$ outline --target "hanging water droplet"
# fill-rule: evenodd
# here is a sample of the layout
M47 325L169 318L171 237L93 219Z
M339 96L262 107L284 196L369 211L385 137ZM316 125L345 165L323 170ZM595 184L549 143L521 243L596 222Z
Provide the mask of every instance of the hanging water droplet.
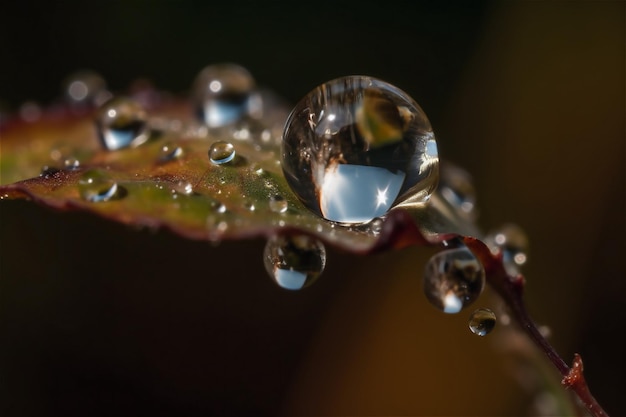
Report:
M83 174L79 180L78 188L80 196L86 201L95 202L103 202L121 198L125 195L125 190L114 181L101 172L96 170L89 170Z
M462 214L467 217L471 218L475 217L476 193L470 173L448 162L441 167L439 189L442 196L447 201Z
M183 148L173 143L166 143L161 147L159 160L162 162L166 162L174 160L180 158L183 154Z
M464 246L452 249L445 249L431 257L425 268L423 283L425 296L435 307L446 313L458 313L463 308L475 301L483 290L485 279L484 268L469 249Z
M364 223L383 215L392 207L410 197L415 201L427 201L436 186L438 177L438 160L437 145L428 119L417 103L403 91L381 80L360 76L352 76L333 80L314 89L297 104L286 122L282 145L282 165L287 181L296 194L309 209L328 220L343 223Z
M519 275L519 268L527 262L528 245L528 239L526 233L518 226L514 224L505 224L499 229L488 234L484 241L494 254L501 253L503 262L505 269L509 275L514 276Z
M267 271L277 284L283 288L290 290L299 290L312 284L322 272L325 266L326 252L323 244L316 239L305 235L295 236L274 236L269 239L264 249L264 264Z
M269 203L269 207L272 212L277 213L284 213L287 211L288 207L288 203L286 199L280 195L274 195L270 197Z
M194 98L198 117L210 127L218 127L228 125L247 117L259 117L262 109L261 98L256 91L255 82L250 73L243 67L233 64L215 64L204 68L197 77L194 84Z
M108 150L116 150L131 146L137 146L145 142L148 138L147 119L147 115L144 109L136 102L130 99L124 98L114 98L103 105L99 110L96 122L98 130L99 137L104 147Z
M227 163L233 160L236 154L234 146L231 143L223 141L219 141L212 144L209 149L208 153L210 161L214 164L219 165Z
M64 165L65 169L70 170L75 170L79 169L80 165L80 161L75 158L71 157L64 160Z
M108 95L106 88L106 82L100 75L95 72L87 70L82 70L69 75L65 80L63 84L63 88L66 98L71 104L79 106L89 106L101 104L104 97Z
M479 336L484 336L488 334L492 331L496 324L496 316L494 312L489 309L482 308L474 311L471 315L469 321L469 327L472 332L473 333Z

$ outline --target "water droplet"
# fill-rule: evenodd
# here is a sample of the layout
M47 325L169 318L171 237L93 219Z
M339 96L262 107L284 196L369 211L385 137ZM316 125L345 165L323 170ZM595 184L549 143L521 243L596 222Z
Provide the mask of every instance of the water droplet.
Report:
M519 267L527 262L528 242L527 234L518 226L514 224L505 224L499 229L488 234L484 241L494 254L501 253L505 269L510 276L517 276L519 273Z
M212 144L209 149L208 153L210 161L214 164L218 165L227 163L233 160L236 154L234 146L231 143L223 141L219 141Z
M193 192L193 186L190 182L184 181L180 181L174 186L173 190L177 193L185 195L191 195Z
M100 75L95 72L87 70L83 70L74 73L67 77L63 84L66 99L72 104L80 106L89 106L101 104L103 97L107 96L106 86L106 82Z
M233 64L215 64L204 68L197 77L194 84L194 97L198 117L211 127L218 127L228 125L248 116L259 117L261 110L261 98L255 89L255 81L249 72L243 67Z
M244 203L244 208L249 211L255 211L256 209L256 208L253 202L252 202L249 201Z
M114 181L101 172L96 170L91 170L84 173L79 180L79 184L78 186L80 195L84 200L92 202L103 202L121 198L125 195L125 190Z
M75 158L71 157L64 160L64 165L65 169L70 170L75 170L79 169L80 165L80 161Z
M217 213L222 214L226 212L226 206L221 202L217 200L213 200L210 202L210 206L213 211Z
M181 157L183 155L183 151L182 147L172 143L166 143L161 147L159 160L162 162L166 162L174 160Z
M447 201L461 213L467 217L472 218L475 216L476 194L472 179L469 173L459 167L447 162L440 171L440 178L439 189L442 196Z
M496 324L496 316L494 312L489 309L482 308L474 311L471 315L469 321L469 327L472 332L473 333L479 336L484 336L488 334L492 331Z
M264 264L267 271L277 284L283 288L290 290L299 290L308 286L316 280L322 272L325 266L326 256L324 245L316 239L305 235L295 236L274 236L269 239L265 247L264 256Z
M485 279L484 268L469 249L465 246L452 249L445 249L431 257L426 266L424 276L424 291L427 298L435 307L446 313L458 313L463 308L475 301L483 290Z
M280 195L274 195L270 197L269 203L269 207L272 212L277 213L284 213L287 211L288 207L288 203L286 199Z
M59 173L61 171L58 168L49 166L43 166L39 176L47 179L53 177Z
M290 115L285 126L282 145L282 165L287 181L296 194L310 210L331 221L351 224L368 222L385 214L392 207L408 198L417 201L426 201L436 187L438 176L438 162L437 145L428 119L417 103L403 91L383 81L371 77L352 76L333 80L316 88L300 101Z
M144 109L136 102L130 99L124 98L114 98L103 105L99 110L96 122L100 139L104 147L108 150L116 150L131 146L137 146L145 142L148 138L147 119L147 115Z

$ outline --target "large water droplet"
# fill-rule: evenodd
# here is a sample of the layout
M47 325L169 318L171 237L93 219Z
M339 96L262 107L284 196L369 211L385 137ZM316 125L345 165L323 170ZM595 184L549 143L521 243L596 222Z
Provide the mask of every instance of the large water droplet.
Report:
M79 180L79 194L84 200L92 202L103 202L121 198L125 195L125 190L114 181L101 172L96 170L91 170L84 173Z
M290 290L299 290L310 285L319 277L325 267L326 255L324 245L317 239L304 235L296 236L275 236L269 239L265 247L264 256L264 265L269 274L280 287Z
M462 247L444 250L431 257L426 266L424 276L424 291L427 298L434 306L446 313L458 313L463 308L475 301L483 290L485 279L484 269L481 264L467 247Z
M115 98L105 103L99 110L96 123L98 128L99 137L104 147L109 150L116 150L131 146L136 146L148 140L147 115L144 109L136 102L130 99L124 98Z
M484 241L494 254L501 253L504 266L508 274L514 276L519 275L519 267L527 262L528 245L528 239L526 233L518 226L514 224L505 224L499 229L488 234Z
M218 127L228 125L248 116L258 117L262 107L260 95L255 91L255 81L249 72L243 67L233 64L215 64L204 68L197 77L194 84L194 97L198 117L211 127Z
M227 163L233 160L236 154L234 146L231 143L223 141L219 141L212 144L209 149L208 153L210 161L214 164L219 165Z
M496 324L496 316L494 312L489 309L482 308L474 311L471 315L469 321L469 327L472 332L473 333L479 336L484 336L488 334L492 331Z
M360 76L352 76L333 80L314 89L298 103L287 120L283 136L282 165L287 181L296 194L309 209L328 220L343 223L363 223L383 215L396 204L410 197L416 201L426 201L436 187L438 175L438 160L437 145L428 119L417 103L403 91L381 80Z
M442 167L440 174L440 178L439 189L442 196L454 207L462 214L470 218L475 217L476 193L470 174L461 168L446 162Z

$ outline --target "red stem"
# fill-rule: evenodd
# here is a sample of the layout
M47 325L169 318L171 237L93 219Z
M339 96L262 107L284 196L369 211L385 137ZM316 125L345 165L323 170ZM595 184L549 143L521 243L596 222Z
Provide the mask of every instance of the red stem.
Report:
M593 417L608 417L608 415L593 396L590 391L583 374L583 364L580 355L576 353L571 369L541 334L527 312L523 299L524 278L520 275L516 277L510 277L506 272L503 266L501 257L493 255L484 243L474 238L464 237L465 244L470 248L483 264L488 282L504 300L510 309L513 315L526 333L547 356L562 376L562 385L574 391L585 407Z

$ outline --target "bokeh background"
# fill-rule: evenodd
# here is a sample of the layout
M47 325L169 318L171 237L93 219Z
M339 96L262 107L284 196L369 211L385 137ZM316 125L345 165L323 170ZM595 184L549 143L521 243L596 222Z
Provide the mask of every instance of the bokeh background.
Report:
M566 361L581 352L589 385L611 415L626 415L624 401L626 276L623 265L626 224L625 110L625 4L621 2L417 2L272 3L268 2L113 1L109 2L23 2L2 6L0 21L0 98L3 111L16 110L27 99L46 104L61 96L61 81L75 69L90 68L103 75L111 89L122 92L138 76L176 94L187 94L195 74L207 64L229 61L248 67L260 85L269 87L293 103L321 82L346 74L368 74L389 81L411 94L427 112L438 137L441 156L470 170L479 194L480 226L487 231L509 221L524 227L530 239L526 298L533 318L552 329L550 339ZM557 375L522 341L501 326L484 340L466 330L466 312L450 318L432 308L421 293L421 272L431 250L418 247L364 259L330 249L327 270L317 284L302 293L286 293L271 285L261 265L262 241L225 242L217 247L168 235L130 229L81 214L58 214L23 202L1 202L0 207L0 415L243 415L532 415L551 409L556 397L548 395ZM477 304L497 308L498 301L487 293Z

